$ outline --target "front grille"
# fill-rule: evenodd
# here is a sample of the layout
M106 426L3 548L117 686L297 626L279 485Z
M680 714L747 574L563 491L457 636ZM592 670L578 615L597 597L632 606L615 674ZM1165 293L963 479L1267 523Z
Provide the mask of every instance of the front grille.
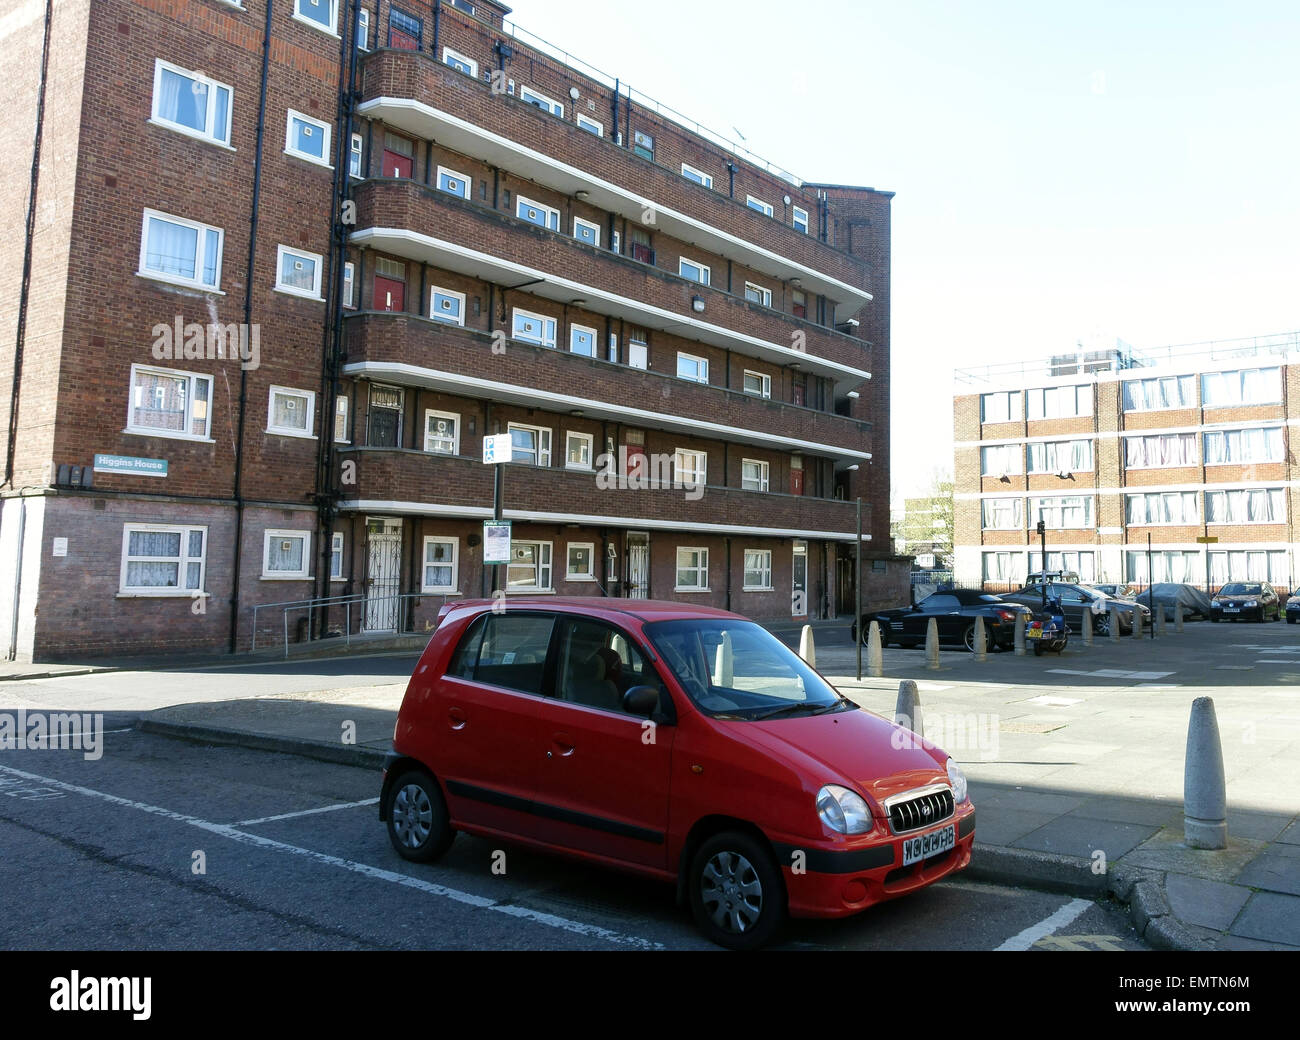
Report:
M895 834L921 829L943 821L952 816L955 808L952 794L949 788L891 804L889 808L891 827Z

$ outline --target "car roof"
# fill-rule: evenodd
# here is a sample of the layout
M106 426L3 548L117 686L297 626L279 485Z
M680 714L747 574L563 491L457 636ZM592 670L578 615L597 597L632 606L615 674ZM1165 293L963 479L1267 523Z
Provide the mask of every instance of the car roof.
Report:
M714 607L656 600L630 600L617 598L586 596L566 597L538 595L510 595L506 601L506 610L541 610L597 617L612 621L633 617L646 622L657 621L708 618L724 618L750 621L741 615ZM458 613L464 611L475 612L493 608L497 601L489 599L464 600L453 607Z

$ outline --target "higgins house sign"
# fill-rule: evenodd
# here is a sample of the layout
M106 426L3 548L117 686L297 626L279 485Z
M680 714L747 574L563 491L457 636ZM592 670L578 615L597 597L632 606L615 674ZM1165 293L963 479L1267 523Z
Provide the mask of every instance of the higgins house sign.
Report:
M166 477L168 472L168 461L164 459L152 459L105 454L95 454L94 459L94 472Z

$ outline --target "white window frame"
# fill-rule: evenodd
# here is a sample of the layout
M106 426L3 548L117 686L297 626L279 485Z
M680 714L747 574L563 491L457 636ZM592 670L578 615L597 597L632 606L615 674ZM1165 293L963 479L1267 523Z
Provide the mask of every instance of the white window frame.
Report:
M1204 517L1207 526L1281 525L1288 523L1289 512L1289 497L1287 487L1268 487L1236 488L1211 490L1204 491ZM1247 495L1262 492L1267 496L1272 503L1275 493L1281 500L1281 515L1272 519L1257 520L1243 519L1233 519L1213 520L1209 519L1209 503L1212 496L1223 496L1226 505L1227 497L1234 494Z
M565 580L572 582L593 582L597 580L595 572L596 565L595 542L568 542L566 546L566 571ZM570 553L575 549L588 549L589 568L586 573L576 572L572 569L572 559Z
M772 582L772 550L746 549L742 553L742 592L770 592L775 590ZM765 584L757 585L748 584L748 576L751 569L748 565L748 559L749 555L758 555L766 559L765 565L754 569L767 576Z
M573 219L573 237L578 240L595 247L599 248L601 243L601 233L602 229L599 224L586 220L580 217L575 216ZM594 241L587 243L587 241L579 236L578 231L580 227L588 230L594 233Z
M580 356L595 358L599 356L599 332L594 328L575 323L570 324L569 351ZM592 354L583 354L573 350L575 333L590 333L592 349Z
M427 453L448 456L456 456L460 455L461 414L433 409L426 409L424 414L423 441L423 450ZM452 449L450 452L437 450L430 446L431 442L429 424L430 418L442 418L454 420L454 433Z
M536 227L541 227L558 233L560 225L560 211L555 208L538 203L519 194L516 198L516 218ZM546 220L545 224L539 224L525 216L520 212L525 209L532 209L546 214Z
M711 286L711 268L686 257L679 257L679 276L697 284ZM689 266L700 272L701 277L697 278L687 273L685 268Z
M276 279L275 291L305 299L324 301L320 293L324 262L324 258L321 255L279 244L277 248ZM308 291L281 283L285 256L302 260L311 260L315 262L312 291Z
M981 531L1024 531L1025 498L987 498L980 501L981 521ZM1011 514L1008 524L1000 524L992 521L996 521L999 506L1009 506Z
M554 318L515 307L512 313L512 339L553 349L556 348L556 340L558 321ZM541 323L543 332L541 338L535 339L520 335L517 329L518 319L520 318L533 319Z
M348 436L349 416L349 397L344 393L340 393L335 400L335 409L333 431L335 443L347 444L351 443ZM343 423L343 437L338 436L338 420L341 416Z
M537 434L536 460L532 462L520 460L518 464L535 466L539 468L550 468L552 460L552 428L528 424L511 422L507 424L507 433L517 430L528 431ZM514 462L512 449L511 461Z
M337 531L331 533L330 582L345 582L344 567L346 561L345 544L345 536L343 532ZM335 565L336 554L337 554L338 566L336 572Z
M439 165L436 170L435 185L436 189L444 193L467 200L471 198L473 190L473 179L455 170ZM464 192L457 192L442 186L442 180L444 173L450 180L460 180L464 186Z
M146 208L143 213L139 260L138 276L171 284L189 287L224 295L220 289L221 271L224 255L224 230L220 228L152 209ZM192 279L164 272L149 269L146 265L149 223L153 219L195 229L197 233L195 263L196 277ZM215 271L215 281L210 284L202 281L203 257L207 232L214 232L218 235Z
M564 119L564 104L557 101L526 85L521 85L519 96L521 101L538 108L543 108L555 117Z
M1202 458L1201 453L1203 446L1202 440L1193 433L1164 433L1153 431L1121 436L1122 461L1125 470L1143 470L1200 467ZM1190 458L1184 461L1178 461L1163 465L1140 465L1128 462L1127 446L1130 441L1155 440L1165 437L1185 438L1191 436L1193 447Z
M478 78L479 66L477 61L444 45L442 59L442 64L457 70L476 79ZM457 68L456 62L468 66L468 69Z
M598 137L604 138L604 127L603 123L581 113L575 113L575 122L578 127Z
M345 309L356 309L355 300L355 264L351 261L344 261L341 306Z
M353 133L350 140L349 161L349 176L354 179L364 179L365 170L364 155L364 138L362 134ZM356 168L354 173L353 166L354 158Z
M132 364L130 372L130 381L128 391L128 411L125 432L129 434L204 442L212 442L213 414L213 377L205 374L164 368L159 366ZM146 372L187 379L186 400L186 432L181 432L134 425L136 377L140 372ZM201 381L206 382L208 387L206 428L208 432L202 436L190 432L194 423L193 408L195 397L194 386Z
M436 286L430 286L429 293L429 309L428 314L430 319L444 324L464 327L467 298L465 293L451 290ZM460 305L459 314L454 318L440 314L435 305L437 296L458 300Z
M681 165L681 173L684 178L707 188L713 188L713 176L687 163L683 162Z
M156 61L150 122L193 138L233 150L230 143L233 118L234 96L233 88L226 84L157 57ZM216 111L216 90L225 89L228 97L225 126L221 129L221 134L200 132L181 123L175 122L159 112L162 76L164 69L184 78L205 84L208 92L207 123L212 130Z
M792 221L794 229L805 234L810 234L809 212L801 207L794 205Z
M693 355L683 351L678 351L675 372L677 378L703 385L709 385L709 360L704 357ZM694 378L681 374L682 361L695 362L700 377Z
M308 439L315 439L314 426L315 392L271 384L268 391L268 416L266 433ZM274 426L275 397L277 393L287 396L298 397L304 399L307 424L305 430Z
M769 308L772 306L772 291L758 284L746 281L745 284L745 297L748 302L753 302ZM757 301L749 299L749 293L751 290L757 293L759 297Z
M980 449L980 469L982 477L996 477L1022 474L1026 463L1026 453L1024 444L994 444L990 445L982 445ZM989 452L1012 455L1011 464L1001 469L995 464L990 464Z
M751 195L746 195L746 206L769 217L774 217L774 207L771 205Z
M370 11L364 7L360 7L358 14L358 35L355 41L356 47L363 52L370 52Z
M675 448L673 459L673 477L674 483L693 488L707 486L707 452L695 449ZM682 464L685 459L690 459L691 465L689 469Z
M537 582L530 586L511 587L509 583L509 568L513 564L507 564L507 594L533 594L541 592L553 592L553 543L549 541L529 540L511 540L512 559L516 546L537 546ZM545 577L545 583L541 580Z
M208 527L204 525L178 525L139 523L124 523L123 531L118 595L133 597L192 597L197 593L205 596L206 568L206 554L208 546ZM133 560L148 562L170 562L173 557L129 557L128 552L132 532L159 533L180 533L180 552L176 559L178 566L178 585L174 587L156 586L131 586L127 584L128 564ZM196 559L188 555L190 536L195 531L202 532L203 540L203 553ZM186 587L188 565L197 561L200 566L199 580L197 587Z
M267 529L264 533L264 547L262 580L311 580L311 572L312 554L311 550L312 534L311 530ZM269 566L271 543L275 538L303 538L303 569L293 572L279 571L271 571Z
M430 535L424 537L422 541L421 566L421 593L459 593L459 538L451 536ZM446 563L431 564L429 558L429 546L435 543L452 546L451 570L451 583L446 585L433 585L428 583L427 579L430 566L447 566Z
M747 394L765 399L771 399L771 386L772 380L771 375L753 370L744 370L742 380L742 391ZM760 382L760 391L751 391L744 383L751 377L756 377Z
M766 493L770 491L770 463L763 460L742 458L742 490ZM745 475L745 468L748 465L760 467L756 485L751 486Z
M571 469L588 471L594 468L594 435L577 431L565 431L565 449L564 464L566 469ZM570 460L570 443L576 440L584 442L586 446L587 463L575 463Z
M300 13L299 9L302 0L294 0L293 19L309 26L318 31L324 32L335 37L339 36L338 29L338 6L339 0L322 0L330 6L330 22L327 27L318 21Z
M1025 408L1024 395L1022 391L994 391L980 395L980 424L1000 424L1010 422L1024 422ZM994 418L987 418L987 412L986 401L991 398L1003 398L1007 403L1008 417L1004 419Z
M287 109L285 154L327 169L332 169L330 158L331 128L328 123L293 109ZM299 150L295 147L294 120L300 121L323 134L322 156L318 157Z
M709 551L707 547L691 546L679 546L676 550L674 584L674 592L709 592ZM689 585L679 585L682 570L694 570L697 584ZM698 562L693 566L683 566L682 559L682 553L699 553Z

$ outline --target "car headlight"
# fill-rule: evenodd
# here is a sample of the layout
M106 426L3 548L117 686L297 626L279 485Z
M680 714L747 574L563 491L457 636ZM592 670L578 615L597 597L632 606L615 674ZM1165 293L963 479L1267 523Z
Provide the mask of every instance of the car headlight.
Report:
M1251 600L1247 601L1244 605L1247 607L1254 607L1258 605L1256 600Z
M1211 600L1211 605L1215 607L1221 606L1221 601L1216 597Z
M831 829L842 834L861 834L870 831L873 825L870 809L865 800L855 792L842 786L832 784L823 786L818 793L816 803L818 817Z
M968 801L968 785L966 777L954 759L950 758L947 763L947 774L953 789L954 800L957 805Z

